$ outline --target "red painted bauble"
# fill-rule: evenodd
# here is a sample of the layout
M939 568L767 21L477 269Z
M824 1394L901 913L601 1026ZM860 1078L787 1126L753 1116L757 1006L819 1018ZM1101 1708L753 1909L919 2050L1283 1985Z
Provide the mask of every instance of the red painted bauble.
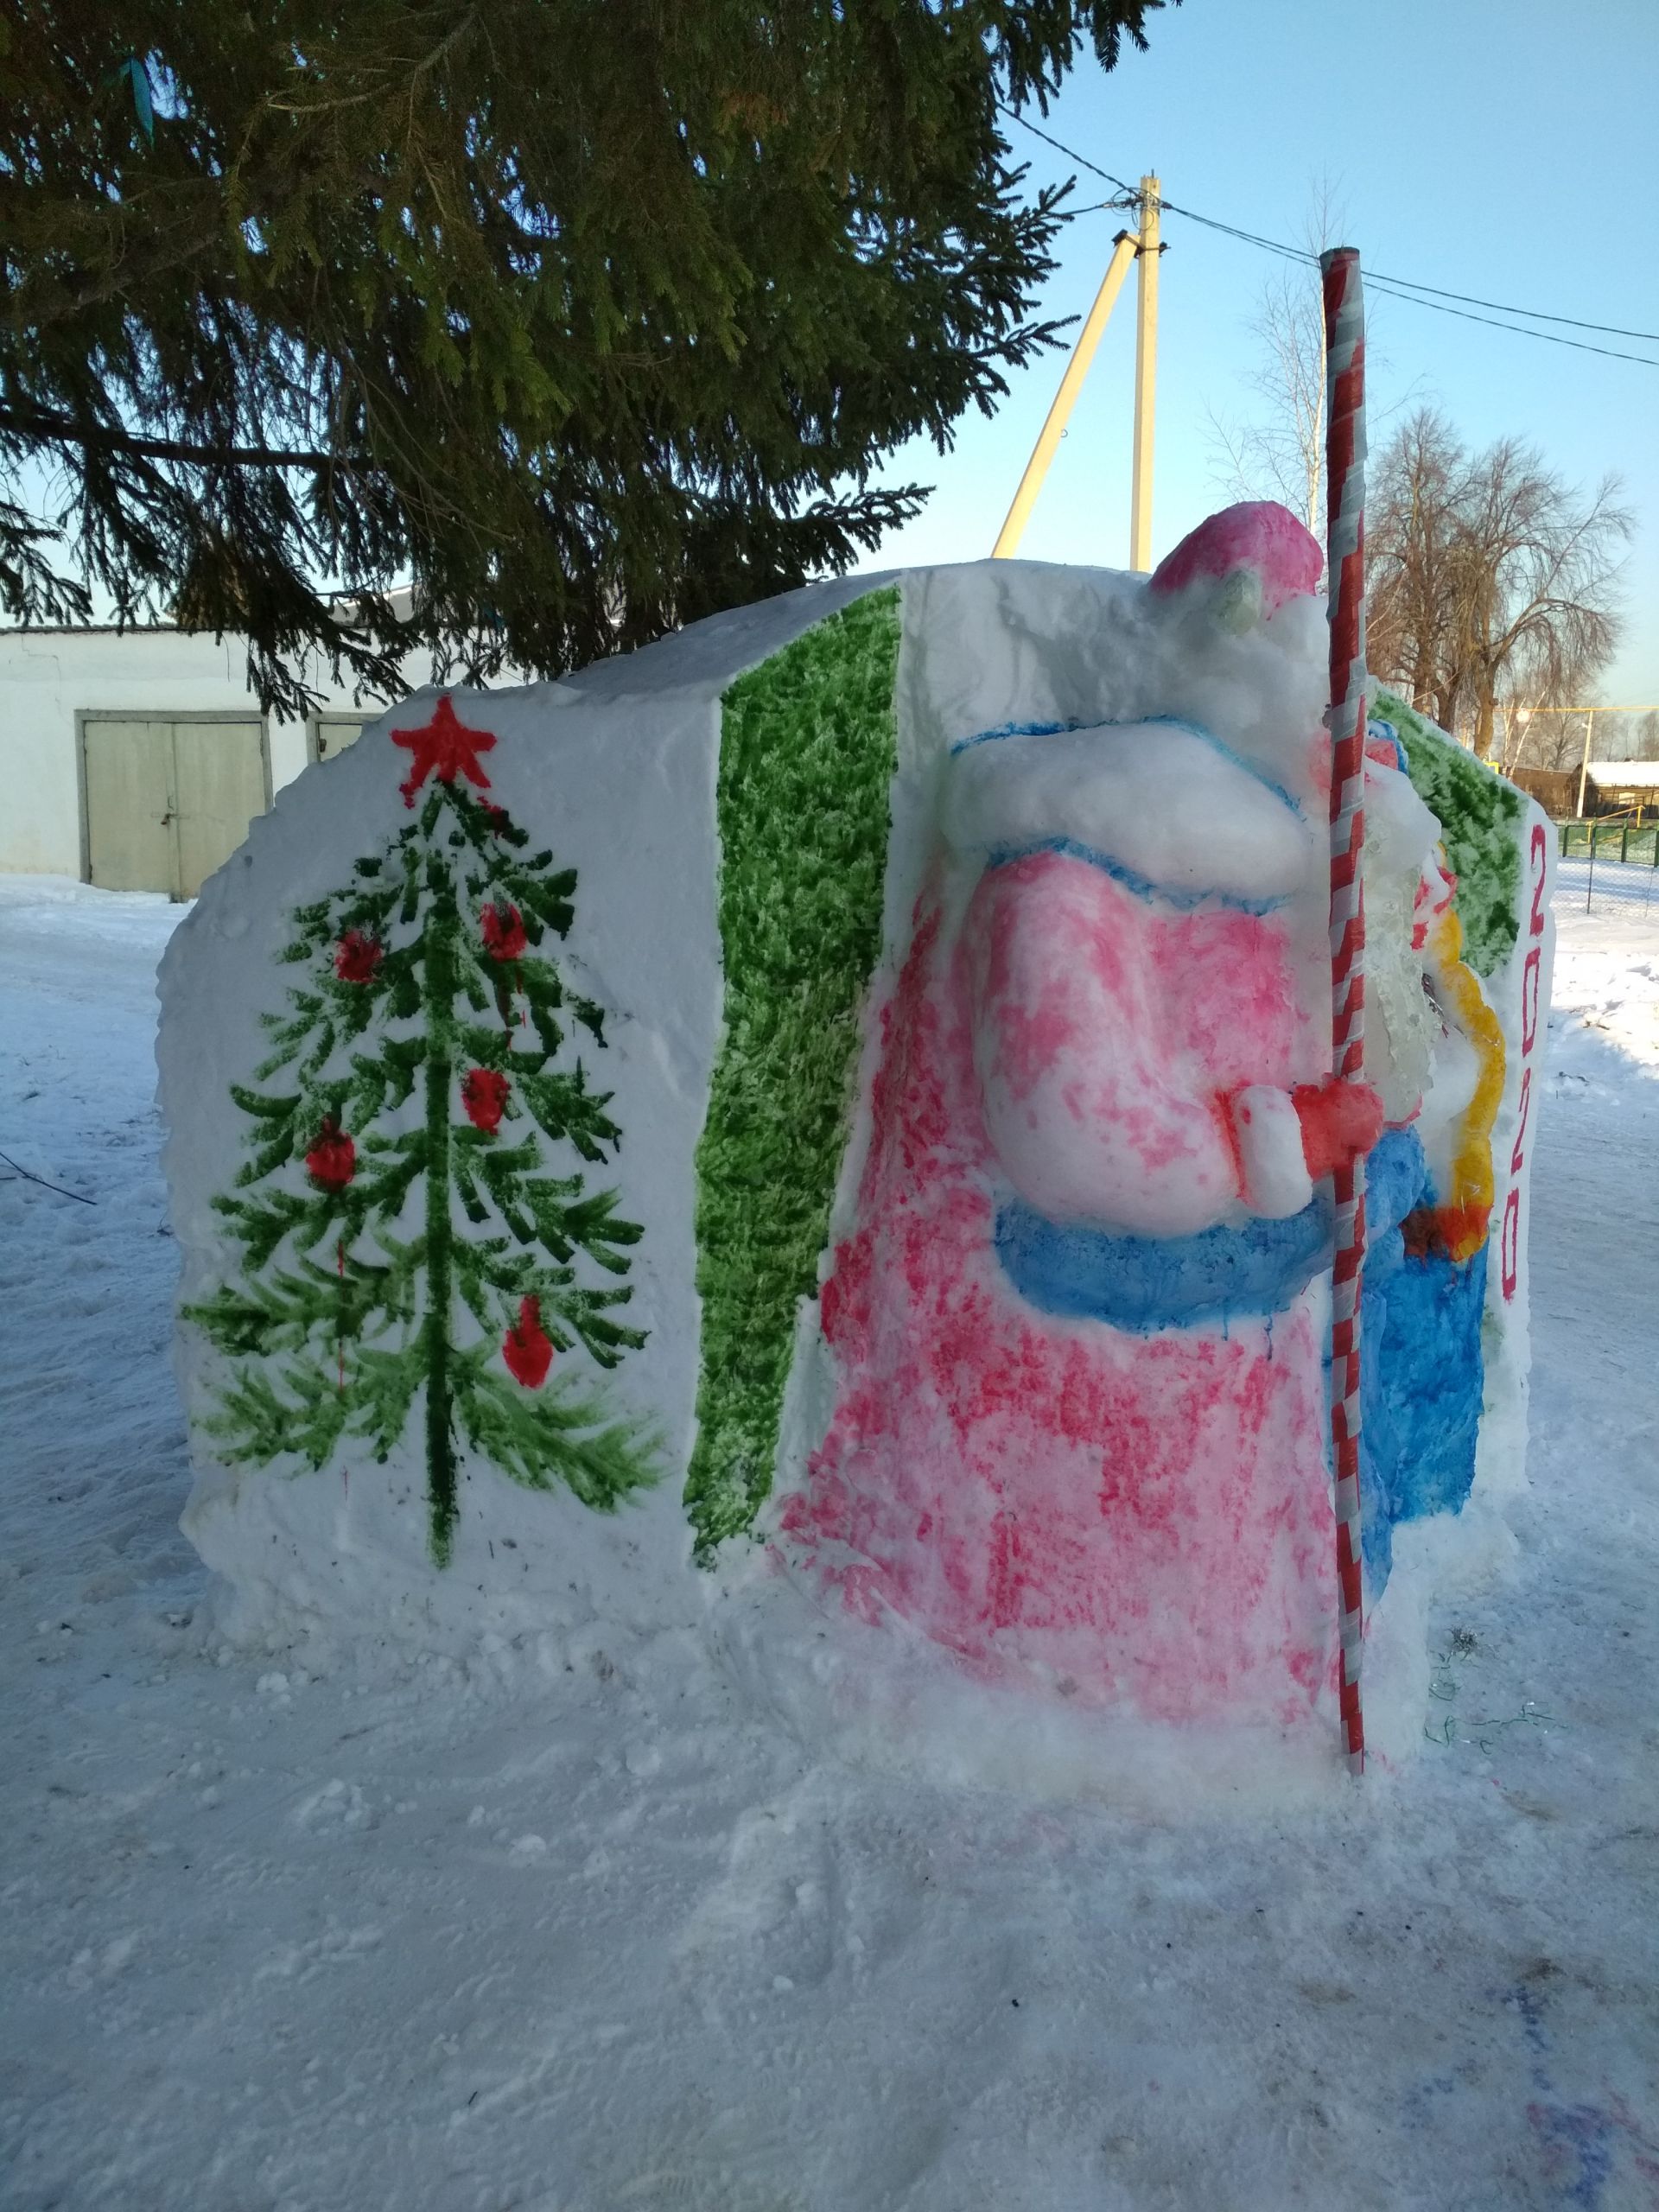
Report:
M553 1347L540 1324L539 1299L527 1295L521 1302L518 1325L506 1331L502 1347L505 1364L515 1379L527 1389L539 1389L545 1382L553 1360Z
M376 938L353 929L349 929L343 933L336 947L334 960L335 973L340 981L354 984L365 984L372 982L384 957L383 948Z
M305 1166L313 1181L324 1191L340 1191L351 1183L355 1174L355 1146L350 1135L341 1131L332 1116L325 1120L314 1144L305 1155Z
M484 945L491 957L501 963L514 962L523 957L527 949L527 937L518 909L511 904L500 910L492 902L481 909L480 925Z
M461 1090L462 1103L471 1122L481 1131L493 1132L499 1128L512 1087L506 1076L492 1069L474 1067L463 1077Z

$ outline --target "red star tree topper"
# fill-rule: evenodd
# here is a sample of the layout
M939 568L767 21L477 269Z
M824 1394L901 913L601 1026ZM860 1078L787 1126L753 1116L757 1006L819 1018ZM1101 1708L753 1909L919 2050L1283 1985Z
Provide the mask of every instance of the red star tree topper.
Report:
M456 716L448 693L441 696L432 721L418 728L394 733L394 743L413 754L410 778L400 787L407 807L414 808L418 792L430 777L451 785L460 775L480 790L490 789L490 779L480 762L479 755L493 748L497 741L493 733L467 728Z

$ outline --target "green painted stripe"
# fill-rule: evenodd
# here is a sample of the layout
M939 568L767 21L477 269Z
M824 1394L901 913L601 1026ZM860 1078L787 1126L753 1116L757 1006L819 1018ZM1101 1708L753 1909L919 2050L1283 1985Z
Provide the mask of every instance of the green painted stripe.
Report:
M891 784L897 761L894 691L899 639L898 590L874 592L810 630L724 694L717 801L721 856L717 912L725 970L724 1033L697 1157L697 1285L702 1304L702 1367L686 1502L700 1554L750 1526L770 1490L800 1300L816 1296L835 1186L848 1135L863 995L880 957Z
M1394 728L1406 747L1410 780L1417 792L1440 820L1450 864L1458 879L1456 910L1463 928L1465 961L1482 979L1490 977L1510 958L1520 925L1521 834L1527 803L1523 794L1396 696L1381 690L1371 712Z

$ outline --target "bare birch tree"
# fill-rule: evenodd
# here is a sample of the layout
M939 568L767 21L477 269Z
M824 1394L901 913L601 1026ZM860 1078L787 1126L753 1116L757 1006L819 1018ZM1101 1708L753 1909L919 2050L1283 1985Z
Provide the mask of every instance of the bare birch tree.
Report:
M1323 455L1326 365L1319 253L1336 240L1346 219L1328 176L1313 188L1300 240L1310 263L1284 263L1262 286L1249 327L1259 346L1257 363L1243 378L1261 403L1260 411L1243 423L1210 413L1217 474L1230 493L1241 499L1274 499L1298 515L1314 535L1324 537Z

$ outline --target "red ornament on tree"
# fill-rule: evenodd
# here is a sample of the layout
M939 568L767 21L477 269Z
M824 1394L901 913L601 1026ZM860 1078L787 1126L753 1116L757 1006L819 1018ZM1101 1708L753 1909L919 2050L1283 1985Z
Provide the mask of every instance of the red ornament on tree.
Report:
M354 929L348 929L343 933L337 944L334 958L335 973L340 981L354 984L366 984L372 982L384 957L383 948L377 938Z
M493 1070L475 1066L467 1072L461 1082L461 1100L470 1122L481 1131L493 1132L499 1128L512 1088L505 1075Z
M355 1147L351 1136L340 1130L334 1116L326 1118L313 1146L305 1155L305 1166L313 1181L323 1190L340 1191L351 1183L355 1174Z
M412 753L410 776L400 787L407 806L413 808L417 792L430 775L450 784L461 774L480 790L489 788L490 779L477 755L493 747L497 741L492 733L469 728L458 720L448 695L440 697L432 721L417 728L394 733L394 744Z
M522 1299L518 1325L505 1332L502 1346L504 1360L512 1377L527 1389L540 1389L546 1380L553 1358L553 1346L540 1325L539 1299L532 1295Z
M493 902L484 905L480 915L480 926L485 948L492 958L503 963L520 960L527 951L528 941L519 910L511 904L499 911Z

